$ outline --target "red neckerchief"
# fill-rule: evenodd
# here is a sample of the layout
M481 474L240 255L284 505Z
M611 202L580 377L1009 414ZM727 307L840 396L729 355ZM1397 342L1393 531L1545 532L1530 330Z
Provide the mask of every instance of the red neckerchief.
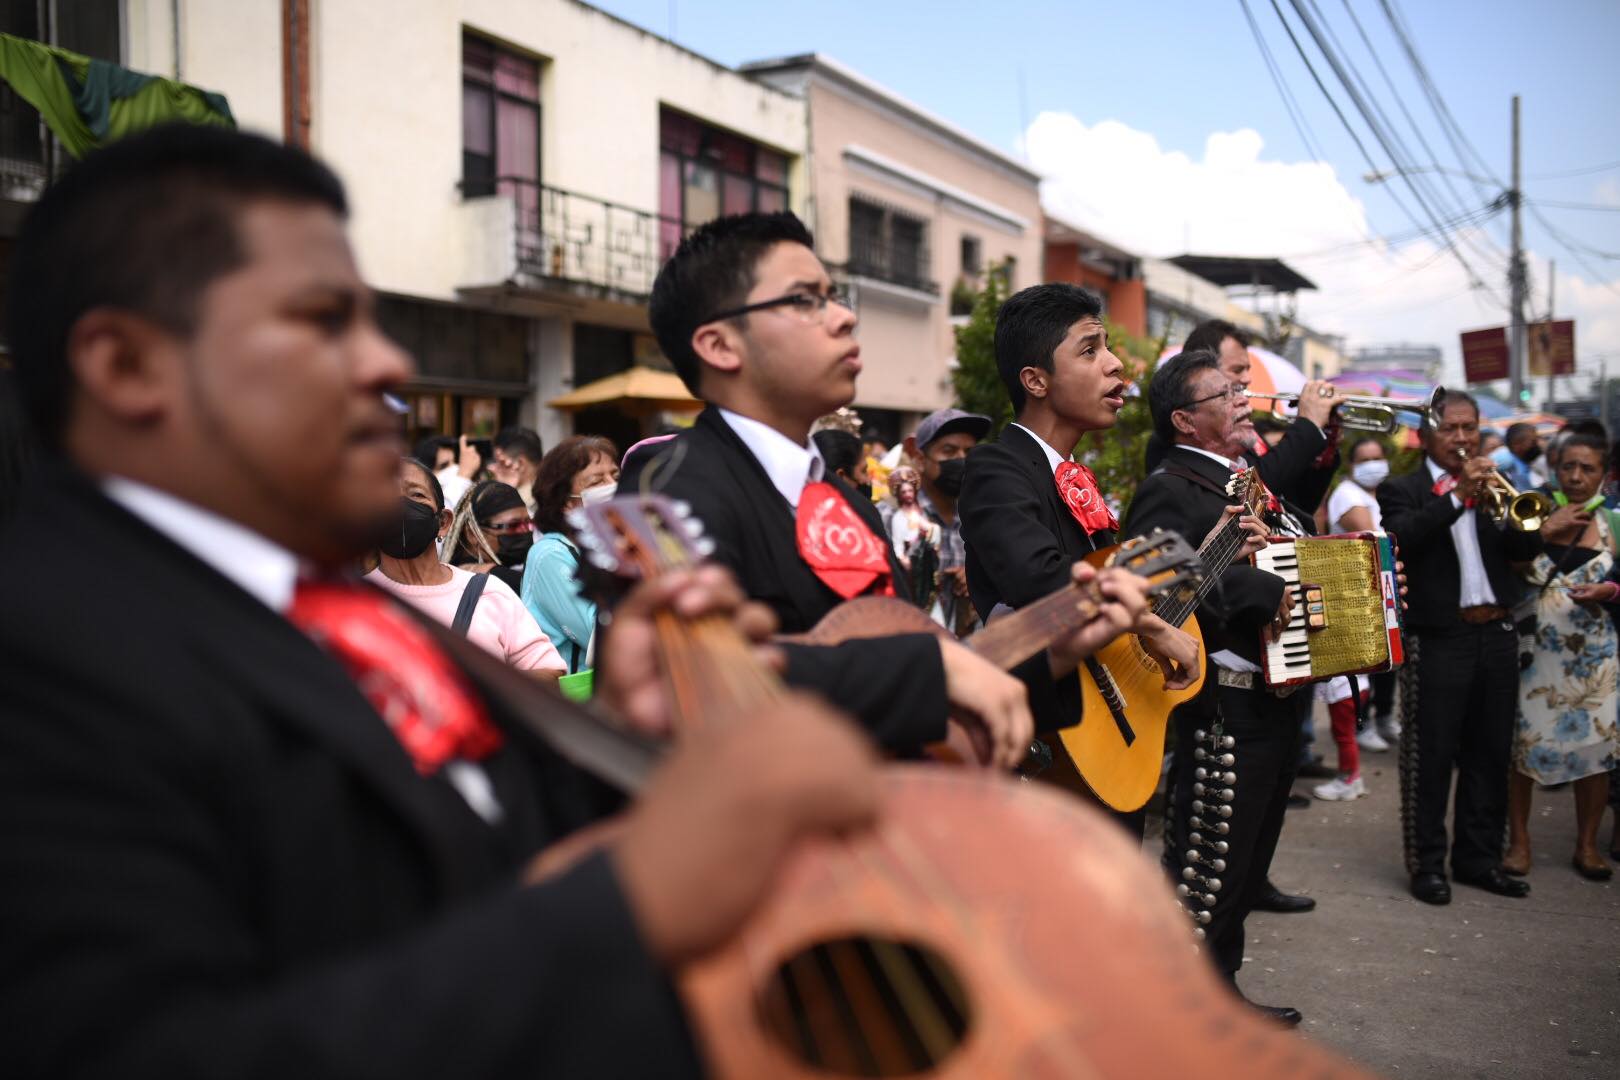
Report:
M801 556L820 579L843 598L850 599L880 585L879 593L892 596L893 586L887 544L868 527L832 484L824 482L806 483L801 493L796 516L797 543Z
M1457 486L1458 478L1450 473L1443 473L1433 486L1432 490L1435 495L1443 497L1451 493ZM1464 507L1471 509L1475 507L1477 501L1473 499L1467 499L1463 501Z
M363 694L397 737L422 775L431 775L452 759L478 760L500 748L503 738L459 673L428 633L377 591L344 582L300 582L286 617L342 663Z
M1085 465L1072 461L1059 463L1054 477L1058 492L1067 508L1088 536L1102 530L1118 530L1118 521L1104 499L1093 473Z

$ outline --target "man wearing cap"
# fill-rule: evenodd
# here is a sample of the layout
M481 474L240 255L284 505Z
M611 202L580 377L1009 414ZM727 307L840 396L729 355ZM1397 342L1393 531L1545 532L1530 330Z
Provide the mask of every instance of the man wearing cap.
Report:
M928 415L905 441L905 454L915 463L922 480L919 503L926 515L941 528L939 610L945 626L960 636L971 631L976 618L970 604L963 603L968 597L965 553L956 506L966 466L967 453L990 433L991 418L947 407Z

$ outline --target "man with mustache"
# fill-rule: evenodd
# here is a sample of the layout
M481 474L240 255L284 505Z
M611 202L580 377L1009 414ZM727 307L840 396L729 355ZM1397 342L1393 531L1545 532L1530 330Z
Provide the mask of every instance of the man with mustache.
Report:
M840 602L857 596L904 592L905 579L873 504L827 470L809 431L816 419L851 403L862 364L854 311L814 252L812 237L794 214L747 214L720 218L694 231L659 272L648 311L661 348L689 389L709 404L693 425L645 463L632 462L620 482L622 490L652 489L689 503L714 545L713 558L736 573L746 594L771 606L786 634L807 632ZM947 737L947 715L960 722L981 760L1012 768L1027 755L1033 735L1030 699L1052 694L1052 679L1129 624L1144 605L1142 587L1116 574L1104 586L1132 608L1108 605L1109 616L1058 643L1008 676L962 646L927 634L890 635L833 646L792 645L786 649L788 682L816 688L860 718L883 747L906 755Z
M995 351L998 371L1012 401L1016 419L995 441L970 451L957 506L965 542L968 585L975 608L986 620L997 607L1021 609L1064 586L1071 563L1115 542L1116 521L1088 468L1072 460L1071 450L1086 432L1112 427L1124 402L1123 364L1109 350L1097 295L1069 284L1041 284L1023 290L1003 303L996 320ZM1167 673L1167 686L1184 687L1196 677L1199 655L1196 640L1148 612L1132 627ZM1038 730L1049 731L1082 722L1078 672L1070 671L1037 717ZM1140 840L1146 818L1141 810L1116 816Z

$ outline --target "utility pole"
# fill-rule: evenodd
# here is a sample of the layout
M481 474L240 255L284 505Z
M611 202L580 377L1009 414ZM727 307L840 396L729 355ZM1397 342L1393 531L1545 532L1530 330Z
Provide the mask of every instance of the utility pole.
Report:
M1550 324L1555 318L1556 261L1549 259L1549 272L1546 322L1547 328L1544 333L1550 333ZM1548 377L1548 387L1546 411L1551 411L1556 389L1556 372L1550 354L1551 349L1547 349ZM1566 389L1572 389L1575 375L1572 373L1566 385Z
M1512 186L1508 193L1511 206L1511 249L1509 269L1510 303L1510 392L1514 409L1520 409L1526 364L1526 329L1524 315L1526 272L1522 247L1520 145L1520 98L1516 94L1512 99L1512 162L1511 166Z

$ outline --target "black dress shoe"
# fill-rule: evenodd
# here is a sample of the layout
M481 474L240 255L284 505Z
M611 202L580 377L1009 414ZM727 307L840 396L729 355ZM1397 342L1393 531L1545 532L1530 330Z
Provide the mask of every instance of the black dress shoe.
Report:
M1315 909L1316 903L1314 898L1301 895L1285 894L1268 880L1254 905L1254 910L1277 913L1304 913Z
M1332 779L1341 775L1336 768L1326 765L1321 758L1314 758L1313 760L1299 766L1295 775L1301 779Z
M1271 1006L1250 1002L1252 1008L1287 1027L1297 1027L1302 1021L1302 1014L1297 1008L1284 1006Z
M1311 805L1311 800L1305 796L1291 793L1287 800L1286 809L1297 809L1306 808Z
M1458 883L1473 886L1498 895L1514 898L1526 897L1531 891L1529 882L1509 877L1495 866L1483 873L1467 876L1453 875Z
M1436 905L1445 905L1451 902L1451 890L1443 875L1436 873L1420 873L1412 876L1410 890L1413 897L1423 902Z

